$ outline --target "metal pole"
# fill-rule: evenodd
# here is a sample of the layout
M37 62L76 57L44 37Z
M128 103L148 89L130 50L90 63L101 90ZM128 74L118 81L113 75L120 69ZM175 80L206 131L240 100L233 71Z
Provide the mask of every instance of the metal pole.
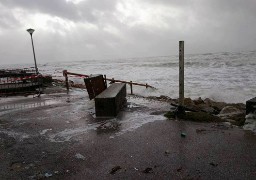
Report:
M132 82L131 80L130 83L131 95L133 95L133 91Z
M179 106L184 106L184 41L179 41Z
M65 82L67 90L67 94L69 92L69 88L68 77L67 70L65 70L64 69L63 74L65 78Z
M39 74L38 71L36 60L35 52L34 48L33 37L32 39L32 34L30 34L31 36L32 47L33 51L34 59L36 74L38 75Z

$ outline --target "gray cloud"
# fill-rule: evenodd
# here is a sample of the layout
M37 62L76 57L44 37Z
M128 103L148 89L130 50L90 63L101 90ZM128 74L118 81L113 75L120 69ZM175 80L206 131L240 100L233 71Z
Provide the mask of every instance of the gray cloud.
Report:
M255 39L256 25L256 2L253 0L242 1L238 0L229 1L231 0L186 0L182 1L178 0L160 0L156 1L152 0L88 0L82 1L78 4L63 0L2 0L0 3L0 35L1 39L0 46L0 51L2 58L12 62L16 62L16 55L20 55L25 60L31 58L31 51L26 49L31 47L28 35L25 29L32 26L37 29L34 36L38 59L45 61L70 60L99 59L168 55L177 53L178 40L185 40L186 53L198 53L222 51L234 51L251 50L255 49L256 43ZM39 15L47 15L46 20L41 20Z

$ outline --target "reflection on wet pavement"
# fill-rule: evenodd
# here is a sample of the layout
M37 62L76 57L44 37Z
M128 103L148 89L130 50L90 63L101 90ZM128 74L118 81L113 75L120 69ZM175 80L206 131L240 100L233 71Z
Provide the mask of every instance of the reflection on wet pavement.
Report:
M0 101L0 116L5 117L4 114L12 114L19 110L19 116L9 123L15 125L18 120L20 126L25 126L28 124L32 123L36 120L39 124L47 122L46 126L43 125L44 129L39 127L37 135L42 136L52 142L62 142L71 141L92 131L99 135L101 134L105 134L112 138L137 129L145 124L152 122L166 119L162 114L170 109L170 105L165 102L152 101L144 98L129 96L127 98L127 106L119 114L116 118L96 118L94 115L94 101L89 101L89 99L84 97L85 95L83 91L78 91L66 96L46 96L42 98L28 98L26 99L22 98ZM29 111L29 112L23 110L28 109L32 109L36 107L38 112ZM24 129L21 129L21 131L17 131L17 133L23 133ZM57 106L52 107L49 105L54 105L55 103ZM29 132L34 136L33 132ZM44 107L46 108L39 108Z
M113 138L121 135L125 133L133 131L145 124L156 121L167 120L163 115L163 111L168 111L170 108L170 104L161 102L156 102L152 103L152 102L146 99L128 97L127 100L127 107L122 111L119 114L116 118L96 118L91 114L93 118L93 123L86 124L82 127L74 128L68 128L62 131L56 133L52 133L48 135L50 142L61 142L70 141L74 138L80 135L87 133L92 130L97 132L97 134L103 134L101 133L109 134L109 138ZM161 113L154 114L156 110ZM84 108L80 107L80 111Z

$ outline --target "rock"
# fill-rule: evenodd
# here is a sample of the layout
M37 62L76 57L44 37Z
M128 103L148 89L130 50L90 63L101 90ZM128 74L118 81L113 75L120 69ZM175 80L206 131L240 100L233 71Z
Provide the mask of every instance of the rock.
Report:
M229 105L232 106L240 110L241 111L246 110L246 105L242 103L234 103Z
M226 114L236 113L240 113L240 110L232 106L227 106L225 107L221 110L219 114L221 115Z
M191 98L185 98L184 101L184 105L187 106L191 107L195 105L195 104Z
M198 105L199 109L204 112L211 114L218 114L218 112L212 107L210 107L206 104L202 104Z
M186 137L186 133L182 132L181 135L181 137Z
M231 106L227 106L225 107L221 110L221 111L218 116L224 120L230 122L234 125L241 126L244 124L245 120L245 115L246 117L245 110L243 111L240 110L235 107Z
M119 170L122 168L120 166L116 166L112 168L110 172L110 174L114 174Z
M201 122L221 122L223 121L220 117L216 116L203 112L186 112L186 114L184 115L179 115L178 118L181 119L190 121Z
M198 99L194 100L194 104L197 105L205 103L204 102L200 96Z
M226 105L227 107L227 103L223 102L216 102L212 101L211 103L211 107L212 107L216 110L220 112Z
M212 100L208 98L207 97L204 101L204 103L208 106L212 106L213 100Z

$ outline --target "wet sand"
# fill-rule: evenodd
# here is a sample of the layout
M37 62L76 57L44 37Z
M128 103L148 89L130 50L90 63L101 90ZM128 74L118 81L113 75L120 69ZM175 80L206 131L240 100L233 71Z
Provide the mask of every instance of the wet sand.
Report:
M107 119L96 119L94 115L94 102L90 101L85 91L75 90L69 96L64 93L47 94L40 98L26 97L0 98L0 179L41 179L49 177L53 179L253 179L256 175L256 159L255 155L256 145L256 136L239 128L223 124L207 123L200 123L168 120L162 115L172 107L168 103L130 96L127 97L128 105L117 118ZM181 137L181 133L185 133L185 137Z

